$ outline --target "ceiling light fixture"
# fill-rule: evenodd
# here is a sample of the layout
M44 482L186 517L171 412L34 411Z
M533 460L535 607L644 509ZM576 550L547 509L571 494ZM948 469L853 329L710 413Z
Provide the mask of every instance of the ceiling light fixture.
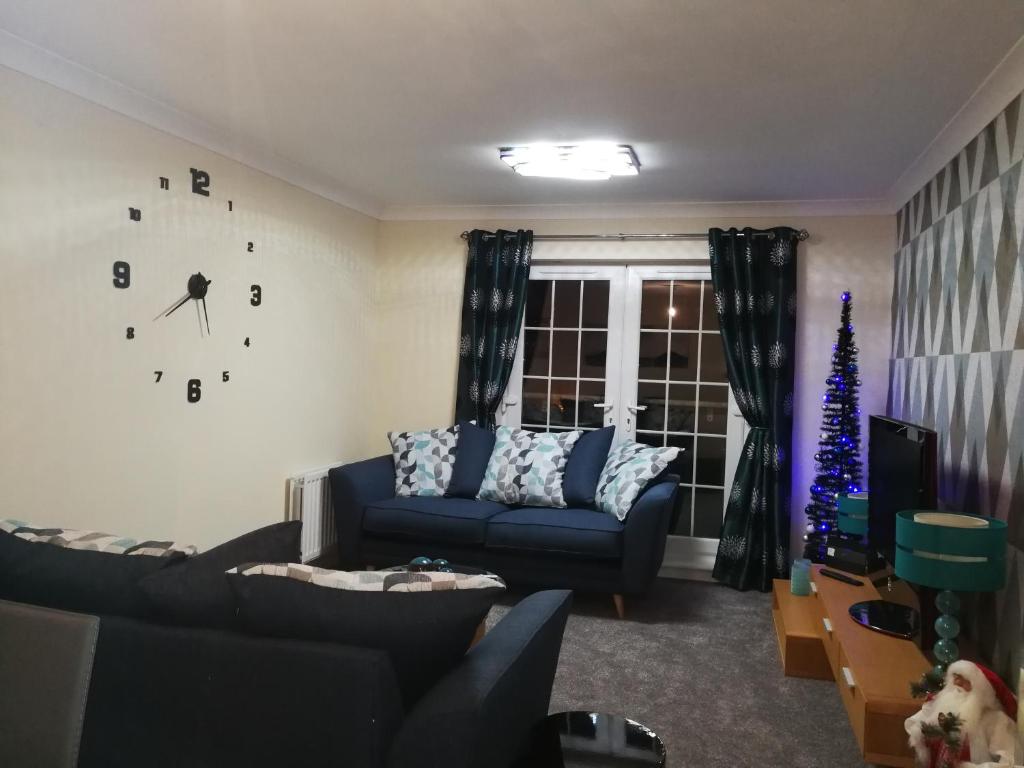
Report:
M532 144L523 146L499 148L500 158L518 174L524 176L581 180L607 180L614 176L637 176L640 164L632 146L601 142L594 142L575 145Z

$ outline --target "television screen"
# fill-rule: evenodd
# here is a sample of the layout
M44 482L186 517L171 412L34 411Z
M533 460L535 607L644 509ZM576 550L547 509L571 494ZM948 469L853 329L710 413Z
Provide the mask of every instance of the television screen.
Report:
M868 475L869 503L868 538L870 546L892 564L895 559L895 524L897 512L910 509L935 509L937 501L936 433L932 430L883 416L871 415L869 424Z

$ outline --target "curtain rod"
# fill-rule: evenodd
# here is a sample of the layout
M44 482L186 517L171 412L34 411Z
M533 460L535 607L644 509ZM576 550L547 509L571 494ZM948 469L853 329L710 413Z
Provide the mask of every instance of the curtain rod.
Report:
M538 234L533 237L534 241L628 241L632 240L643 241L694 240L707 240L707 233L620 233L616 234ZM809 232L805 229L801 229L796 234L796 238L800 241L808 240ZM775 237L774 232L754 233L771 238ZM459 237L467 241L470 233L464 230ZM738 232L737 236L743 236L743 232ZM510 238L514 236L510 234L505 237ZM485 235L485 240L489 237Z

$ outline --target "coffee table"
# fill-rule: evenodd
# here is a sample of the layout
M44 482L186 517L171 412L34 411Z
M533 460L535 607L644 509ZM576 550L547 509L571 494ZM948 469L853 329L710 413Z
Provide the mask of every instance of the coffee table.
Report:
M528 751L522 760L515 764L514 768L642 768L663 767L667 765L666 749L660 737L649 728L633 720L616 715L583 711L570 711L548 715L535 729Z

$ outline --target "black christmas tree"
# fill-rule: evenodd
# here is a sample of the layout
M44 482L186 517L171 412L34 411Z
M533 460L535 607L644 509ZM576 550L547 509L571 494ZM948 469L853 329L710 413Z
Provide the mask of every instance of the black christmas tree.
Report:
M826 380L827 389L822 398L822 423L817 452L815 456L816 472L814 481L810 488L811 502L806 506L807 528L804 556L818 562L824 559L825 541L832 535L842 535L836 530L837 506L840 493L856 493L862 490L862 468L860 456L860 434L858 392L861 383L857 358L858 349L853 342L854 330L851 321L851 294L847 291L842 294L841 322L831 360L831 374Z

